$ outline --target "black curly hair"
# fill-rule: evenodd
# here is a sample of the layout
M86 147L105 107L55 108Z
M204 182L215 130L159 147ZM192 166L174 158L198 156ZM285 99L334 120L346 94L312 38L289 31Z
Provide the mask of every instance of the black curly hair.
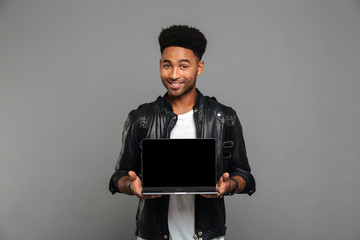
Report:
M159 41L161 54L162 54L165 48L171 46L176 46L186 48L192 50L200 61L204 52L205 52L207 41L203 33L202 33L196 28L185 25L173 25L169 27L162 30L158 38Z

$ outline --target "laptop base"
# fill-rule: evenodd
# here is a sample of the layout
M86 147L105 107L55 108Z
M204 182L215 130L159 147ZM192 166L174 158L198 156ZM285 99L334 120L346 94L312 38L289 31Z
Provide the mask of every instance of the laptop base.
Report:
M216 195L220 193L216 191L217 192L160 192L162 193L158 192L144 192L141 194L146 195L186 195L190 194L195 195L206 194L204 195L212 194Z

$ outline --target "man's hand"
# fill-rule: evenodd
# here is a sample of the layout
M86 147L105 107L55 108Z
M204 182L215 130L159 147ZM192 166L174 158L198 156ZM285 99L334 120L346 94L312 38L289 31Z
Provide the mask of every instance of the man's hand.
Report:
M127 182L127 185L132 194L133 194L142 199L151 199L159 197L161 197L161 195L143 195L142 192L142 183L140 179L136 174L135 172L131 171L128 172L129 178L129 182ZM130 181L130 186L129 184Z
M236 185L230 180L229 173L225 172L219 180L220 181L216 184L216 188L219 193L217 194L212 194L200 195L206 198L222 198L224 195L229 193L233 191Z

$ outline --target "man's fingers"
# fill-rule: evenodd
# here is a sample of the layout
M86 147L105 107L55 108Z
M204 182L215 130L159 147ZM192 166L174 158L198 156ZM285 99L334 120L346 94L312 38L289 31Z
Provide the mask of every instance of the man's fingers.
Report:
M143 195L142 192L142 188L140 179L134 171L129 171L128 173L131 183L130 183L131 185L130 186L133 193L135 195L139 198L144 199L152 199L157 198L162 196L160 195Z
M223 186L223 184L230 180L229 175L226 171L220 178L218 183L217 184L218 189L219 187Z
M221 194L202 194L201 196L205 198L221 198L224 196Z
M139 178L134 171L130 171L128 172L130 183L130 185L129 186L133 194L140 198L143 198L142 191L142 189L141 182Z
M160 195L141 195L141 198L144 199L152 199L157 198L162 196Z
M201 194L202 197L207 198L215 198L218 196L215 194L211 194L213 195L209 194Z
M225 172L221 177L218 182L216 187L219 192L220 193L214 196L219 197L220 197L224 195L227 191L227 189L230 179L229 173Z

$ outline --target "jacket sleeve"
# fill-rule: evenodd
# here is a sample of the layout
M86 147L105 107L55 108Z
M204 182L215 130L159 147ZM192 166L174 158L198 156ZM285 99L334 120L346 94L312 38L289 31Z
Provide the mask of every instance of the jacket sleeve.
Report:
M238 117L236 116L234 128L233 139L233 144L232 155L231 159L229 163L229 169L230 177L235 176L240 176L244 179L246 183L246 187L242 193L247 193L248 195L252 195L256 189L255 179L251 173L251 169L247 157L245 143L242 130L242 127Z
M117 162L115 166L115 171L110 180L109 185L109 189L112 194L119 192L118 187L118 182L120 178L124 176L128 176L128 172L131 170L138 173L140 169L140 150L138 134L138 121L136 121L138 115L138 111L132 110L128 116L124 124L122 136L122 145L120 153Z

